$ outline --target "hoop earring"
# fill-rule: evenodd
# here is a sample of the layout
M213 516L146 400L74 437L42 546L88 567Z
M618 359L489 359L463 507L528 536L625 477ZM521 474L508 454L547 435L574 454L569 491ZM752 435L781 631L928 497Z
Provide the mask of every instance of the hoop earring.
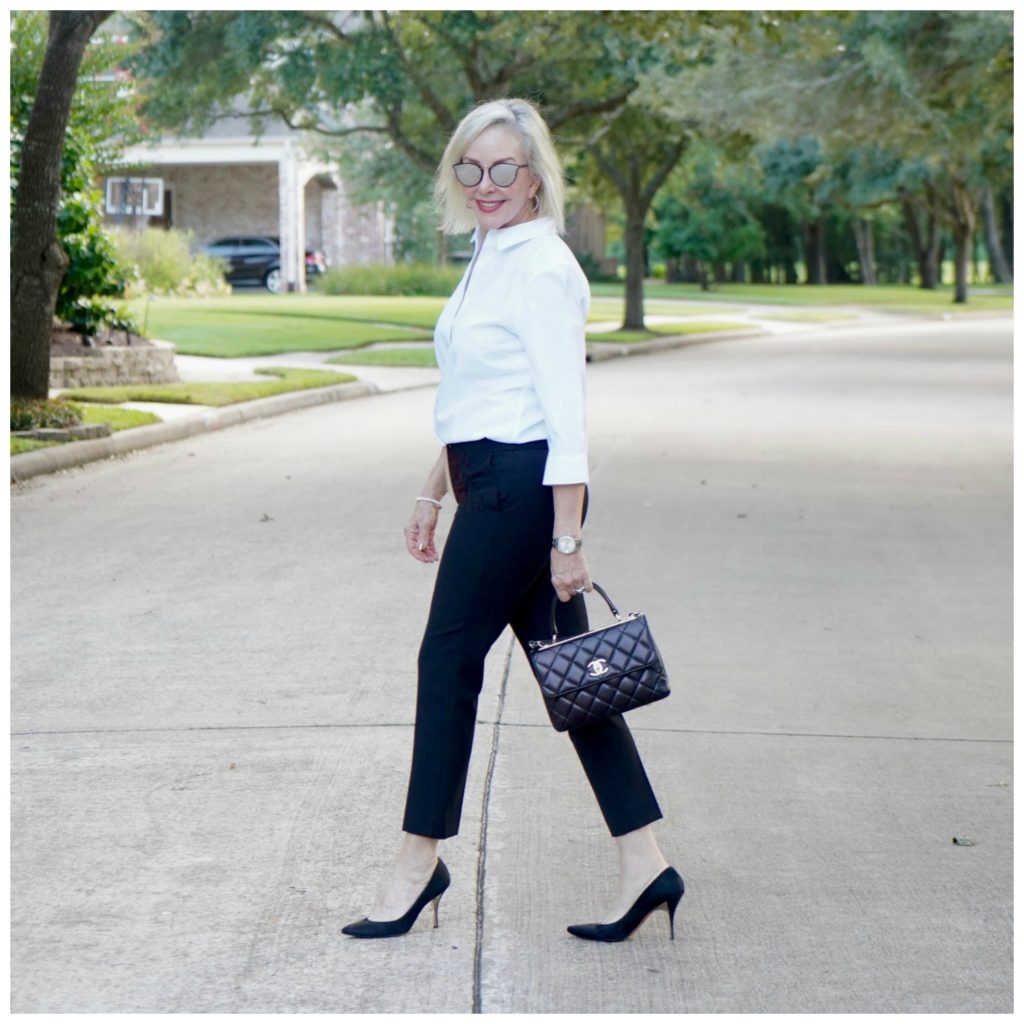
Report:
M533 197L533 201L532 212L537 213L540 211L540 203L539 196L536 192Z

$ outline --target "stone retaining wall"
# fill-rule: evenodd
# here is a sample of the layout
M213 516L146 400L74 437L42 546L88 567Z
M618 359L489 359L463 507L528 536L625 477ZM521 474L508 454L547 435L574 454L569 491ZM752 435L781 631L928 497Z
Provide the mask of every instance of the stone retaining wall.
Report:
M174 363L174 348L169 346L109 347L105 346L86 357L52 357L50 364L50 387L56 389L78 387L135 384L173 383L179 380Z

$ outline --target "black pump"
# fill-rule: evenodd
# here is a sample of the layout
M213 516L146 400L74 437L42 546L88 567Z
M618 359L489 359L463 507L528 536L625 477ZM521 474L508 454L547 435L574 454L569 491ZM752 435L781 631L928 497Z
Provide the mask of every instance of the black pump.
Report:
M685 891L683 879L671 865L660 873L644 890L623 917L612 923L571 925L566 929L577 937L597 941L616 942L625 940L640 926L653 911L663 906L669 916L670 938L674 940L674 913Z
M400 918L390 921L375 921L365 918L341 928L342 933L359 938L380 938L396 936L408 932L427 903L433 901L434 927L438 928L438 907L441 896L450 885L450 875L444 862L438 857L438 862L430 879L424 889L406 913Z

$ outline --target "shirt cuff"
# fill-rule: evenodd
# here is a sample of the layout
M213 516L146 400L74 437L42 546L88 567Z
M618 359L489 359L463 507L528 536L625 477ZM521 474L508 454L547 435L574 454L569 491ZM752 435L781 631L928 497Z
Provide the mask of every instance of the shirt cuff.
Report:
M584 484L588 482L588 468L586 454L556 454L548 452L543 480L543 485L549 486L557 484Z

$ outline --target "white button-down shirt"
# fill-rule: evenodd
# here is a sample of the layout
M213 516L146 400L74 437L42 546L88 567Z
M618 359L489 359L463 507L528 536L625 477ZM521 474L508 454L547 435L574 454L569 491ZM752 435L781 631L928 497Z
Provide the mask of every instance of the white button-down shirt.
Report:
M543 480L544 485L582 483L588 480L585 402L585 327L590 301L589 284L570 250L556 233L552 219L542 218L487 232L482 246L474 233L475 255L437 322L433 339L441 376L435 404L434 431L442 445L486 438L514 444L547 438L549 449Z

